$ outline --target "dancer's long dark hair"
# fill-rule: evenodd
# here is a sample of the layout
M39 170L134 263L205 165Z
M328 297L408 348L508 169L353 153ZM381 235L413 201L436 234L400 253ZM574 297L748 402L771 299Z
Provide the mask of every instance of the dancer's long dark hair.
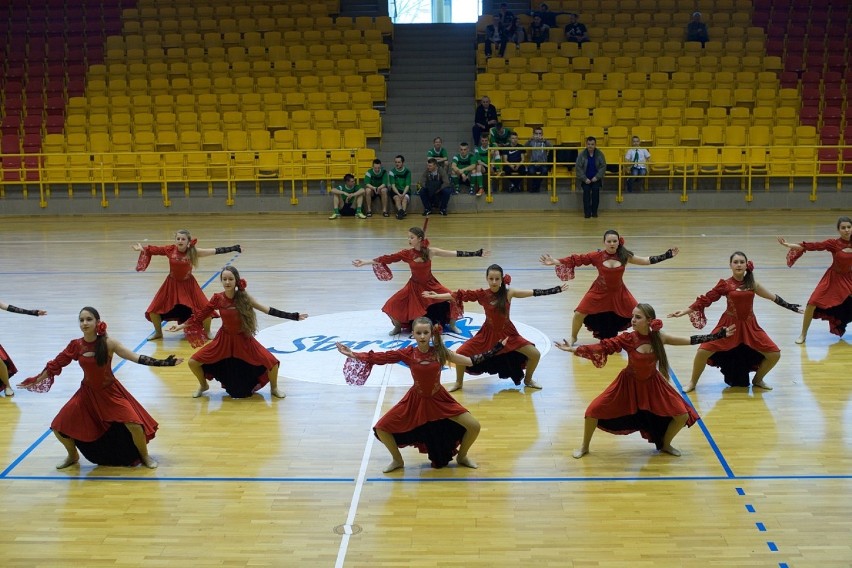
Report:
M501 278L501 283L500 288L496 293L496 300L494 305L501 314L506 314L508 310L508 291L505 283L503 280L504 272L501 266L492 263L486 270L486 277L491 271L495 271L499 273Z
M839 217L836 224L836 228L839 230L840 225L845 222L848 223L852 224L852 219L849 218L851 217L846 216L842 216L840 217Z
M98 366L103 366L107 364L109 357L107 342L107 334L102 335L96 335L95 346L95 361ZM79 314L85 311L93 315L96 321L96 325L101 322L101 318L99 312L94 308L90 306L85 306L80 310Z
M176 235L180 234L185 236L188 240L187 253L189 257L191 263L193 267L198 267L198 254L195 245L192 244L192 237L188 229L179 229L176 233Z
M747 269L741 286L739 287L745 290L755 290L755 281L752 270ZM729 258L729 263L732 262L735 256L742 256L748 264L748 259L744 252L738 251L734 251Z
M231 272L236 280L236 286L234 298L235 306L241 317L241 328L243 333L249 336L254 336L257 332L257 321L255 311L250 297L242 287L240 274L234 266L229 265L223 268L221 272Z
M660 332L652 330L649 326L649 336L652 349L658 361L658 366L662 375L667 378L669 377L669 365L664 345L660 336ZM645 303L641 303L636 306L647 319L650 327L651 321L657 318L654 308L649 304Z
M619 260L622 264L626 264L629 258L634 256L633 252L625 247L621 244L619 244L615 254L616 254ZM604 233L603 240L605 241L608 235L612 234L621 240L620 234L615 230L610 229Z
M420 252L424 261L429 259L429 252L428 243L425 238L425 232L422 228L418 227L410 227L409 232L413 234L421 240L421 247Z

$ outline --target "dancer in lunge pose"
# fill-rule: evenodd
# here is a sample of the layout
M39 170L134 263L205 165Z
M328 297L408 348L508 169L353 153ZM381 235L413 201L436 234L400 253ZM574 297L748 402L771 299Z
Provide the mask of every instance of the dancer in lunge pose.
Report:
M192 273L192 269L198 265L198 258L218 254L233 252L243 252L240 245L207 249L196 248L196 241L187 229L180 229L175 234L175 244L164 246L144 245L137 243L131 247L140 253L136 270L143 271L147 269L152 256L167 256L169 263L169 274L145 312L146 317L153 325L154 331L149 340L162 338L162 321L176 321L181 324L188 319L191 314L206 305L207 299ZM209 332L210 320L205 322L205 330Z
M64 367L76 359L84 373L80 387L54 418L50 428L67 452L67 457L55 467L62 470L79 462L78 450L90 461L99 465L124 466L142 464L151 469L159 465L148 453L147 445L154 437L159 425L117 379L110 368L114 354L129 361L148 366L175 366L184 361L171 355L165 359L158 359L135 353L107 335L107 326L95 308L85 306L79 313L79 324L83 336L70 342L59 355L48 363L43 371L19 384L21 388L38 392L47 392Z
M616 230L609 230L604 233L604 249L585 254L572 255L556 260L547 253L540 258L542 264L556 266L556 272L562 280L574 279L574 267L585 265L593 265L598 271L598 276L582 299L575 310L572 322L571 344L576 343L578 334L584 323L598 340L613 337L630 326L632 310L638 304L623 282L624 272L628 263L639 265L652 265L674 257L680 250L676 247L670 248L662 254L648 257L639 257L624 247L625 241Z
M480 432L480 424L467 410L454 399L440 383L441 369L448 361L470 367L491 357L503 348L503 342L498 343L485 353L468 357L447 350L442 341L440 325L434 325L428 317L414 319L412 332L417 344L402 349L382 352L355 352L347 345L337 342L337 349L349 359L344 366L344 374L349 383L363 384L370 373L373 366L403 362L409 367L414 383L405 396L374 425L375 436L386 446L393 459L383 471L387 473L405 466L399 447L415 446L423 453L427 453L433 468L445 467L455 454L457 464L475 469L478 465L468 456L468 452Z
M234 266L226 266L221 271L220 278L224 291L215 294L206 305L196 312L183 324L174 324L167 329L174 332L186 329L187 338L194 347L204 346L189 359L188 366L199 382L199 387L192 396L199 397L209 388L208 379L217 379L229 395L234 398L246 398L269 383L273 396L284 399L285 393L277 387L279 361L253 337L257 332L256 310L276 317L298 321L306 319L307 314L285 312L261 304L246 292L247 284ZM207 335L201 325L218 309L222 319L222 326L212 341L206 345Z
M589 452L589 445L596 428L615 434L624 435L639 431L643 438L656 446L658 450L678 457L682 453L672 445L672 441L684 426L692 426L700 417L680 395L670 381L668 362L664 345L690 345L729 336L737 330L733 324L723 328L714 335L696 336L688 338L675 337L661 332L663 322L657 318L652 306L642 303L633 310L631 322L633 330L591 345L575 346L566 341L554 343L557 348L591 360L596 367L604 367L608 356L625 349L628 354L628 363L606 390L593 400L586 412L582 445L573 452L573 457L579 459Z
M561 293L568 288L567 284L546 289L525 290L508 287L512 278L505 274L501 266L493 264L486 269L486 280L489 288L474 290L459 290L455 292L441 294L430 291L423 292L423 297L440 300L451 300L457 303L466 302L477 302L485 309L485 321L478 332L457 349L457 354L469 356L485 350L501 337L508 338L500 355L496 356L477 366L456 365L457 381L447 390L451 392L462 389L465 372L472 374L497 374L502 378L511 378L515 384L520 385L522 380L525 386L536 389L543 388L532 378L541 357L540 351L529 341L521 336L510 319L510 307L512 299Z

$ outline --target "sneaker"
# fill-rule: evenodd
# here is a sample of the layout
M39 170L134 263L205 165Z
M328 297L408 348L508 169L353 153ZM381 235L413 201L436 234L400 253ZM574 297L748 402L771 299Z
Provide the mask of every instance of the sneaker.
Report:
M480 188L476 193L476 195L477 197L482 196L485 192L486 191L482 188Z
M431 214L431 211L429 210L424 210L422 214L422 216L427 217Z
M387 211L383 211L383 217L389 217L389 213Z
M469 191L470 196L475 194L475 191L472 187Z
M447 210L445 209L441 209L440 212L442 216L447 216L448 214Z
M356 213L356 217L360 219L365 219L367 216L361 212L359 211L357 212Z
M373 213L370 211L369 210L366 214L366 217L372 217Z
M399 220L403 219L404 217L404 211L401 209L399 209L396 214L396 218Z
M340 214L335 212L330 216L329 217L330 220L332 220L340 218L341 215Z
M460 193L459 188L454 188L453 191L453 195L458 195Z

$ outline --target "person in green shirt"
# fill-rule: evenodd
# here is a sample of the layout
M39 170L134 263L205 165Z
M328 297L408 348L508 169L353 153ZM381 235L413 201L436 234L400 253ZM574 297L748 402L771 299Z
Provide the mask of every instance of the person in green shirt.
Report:
M498 164L501 160L499 152L489 146L489 136L483 135L480 140L480 145L474 150L476 165L473 176L473 184L476 188L475 196L479 197L485 193L485 187L488 174L488 168L491 167L496 174L499 170ZM474 192L472 187L471 193Z
M474 155L470 153L470 147L466 142L462 142L459 147L459 153L453 156L451 167L451 177L455 193L459 193L461 184L467 185L470 189L470 193L474 194L473 181L473 177L477 164Z
M499 121L496 125L489 130L489 142L492 147L506 147L510 146L510 137L514 132L510 129L506 127Z
M397 155L394 160L394 167L389 173L389 186L395 206L397 210L397 219L403 219L406 215L410 197L410 189L412 176L411 172L405 165L405 158L401 155Z
M343 184L331 189L330 192L333 196L333 213L328 219L337 219L342 216L355 216L361 219L367 218L362 211L362 206L365 193L365 189L357 185L354 174L346 174L343 179Z
M443 142L441 137L435 137L433 140L433 147L427 151L427 162L429 158L434 158L439 168L440 169L446 172L449 161L447 150L442 146Z
M366 172L364 179L366 214L367 218L372 216L372 202L374 198L380 195L381 199L383 216L389 217L387 200L388 186L388 173L382 165L381 160L374 158L371 169Z

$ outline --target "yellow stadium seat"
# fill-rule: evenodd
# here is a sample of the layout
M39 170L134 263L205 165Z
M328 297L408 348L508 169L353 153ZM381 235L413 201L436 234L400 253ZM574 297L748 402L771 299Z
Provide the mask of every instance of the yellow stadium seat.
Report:
M359 128L348 128L343 131L343 141L344 147L357 149L364 148L367 143L366 139L367 137L365 131ZM357 156L362 154L356 154Z
M662 146L674 146L678 144L677 135L677 130L675 126L663 125L656 127L655 132L656 144Z
M344 131L348 129L353 129L358 128L358 114L356 110L339 110L336 115L336 127L341 130Z
M374 109L359 110L359 127L363 130L368 138L376 138L381 139L382 135L382 122L380 112Z
M704 146L721 146L725 145L724 128L723 126L711 125L705 125L701 130L701 141Z
M637 109L630 107L619 107L615 108L614 123L617 126L621 126L628 127L634 125L636 122L636 117Z
M729 124L732 125L747 127L751 125L752 121L751 113L749 109L744 107L735 106L730 109L729 118Z
M658 125L660 121L660 109L656 107L629 107L632 108L636 108L637 118L637 124L646 127L654 127Z
M341 148L342 142L342 136L341 131L334 129L319 130L319 145L321 149L329 150Z
M726 126L728 123L728 118L727 109L720 107L709 107L706 112L706 117L705 124L717 126Z
M282 130L276 130L273 135L273 149L291 149L295 148L295 138L293 130L280 129Z

